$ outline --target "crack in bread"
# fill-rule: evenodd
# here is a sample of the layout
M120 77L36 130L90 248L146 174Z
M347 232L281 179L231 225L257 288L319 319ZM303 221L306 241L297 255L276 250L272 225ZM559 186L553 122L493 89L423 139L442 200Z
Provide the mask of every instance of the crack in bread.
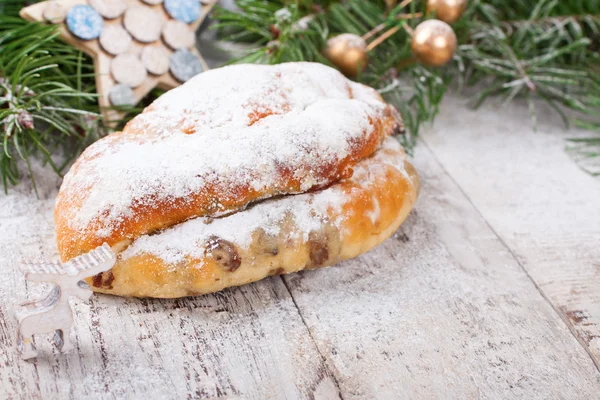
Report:
M289 63L272 66L238 65L209 71L164 94L118 132L105 137L87 148L68 173L58 194L55 211L57 244L63 262L108 242L118 256L114 268L88 280L95 291L126 296L169 298L203 294L262 279L267 276L332 265L370 250L391 235L407 216L417 197L419 181L400 144L390 136L403 130L401 118L393 106L386 104L376 90L348 80L336 70L317 63Z
M328 266L356 256L373 248L392 234L405 219L417 198L419 183L415 170L408 162L402 148L394 138L388 138L372 156L356 163L352 177L340 181L325 189L263 201L245 210L220 218L196 218L166 229L156 234L140 236L120 253L113 269L90 282L93 289L100 292L126 296L170 298L203 294L259 280L268 276Z
M77 161L66 176L57 198L55 216L59 251L63 261L82 254L105 242L111 245L175 225L194 217L225 215L242 209L252 202L280 195L300 193L325 187L350 175L353 165L372 154L380 145L383 139L399 129L402 122L394 108L384 102L375 90L347 79L334 69L316 63L290 63L273 66L240 65L221 68L202 73L185 84L164 94L130 122L123 131L109 135L90 146Z

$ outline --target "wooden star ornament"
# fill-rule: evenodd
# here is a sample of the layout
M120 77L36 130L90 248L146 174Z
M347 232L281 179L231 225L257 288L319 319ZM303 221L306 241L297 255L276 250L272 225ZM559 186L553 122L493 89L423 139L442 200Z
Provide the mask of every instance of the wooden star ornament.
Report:
M218 0L201 1L197 0L49 0L21 9L20 16L29 21L46 22L60 25L61 39L93 57L99 102L105 121L111 122L123 115L110 106L135 105L155 87L167 90L175 87L209 68L195 46L195 32Z

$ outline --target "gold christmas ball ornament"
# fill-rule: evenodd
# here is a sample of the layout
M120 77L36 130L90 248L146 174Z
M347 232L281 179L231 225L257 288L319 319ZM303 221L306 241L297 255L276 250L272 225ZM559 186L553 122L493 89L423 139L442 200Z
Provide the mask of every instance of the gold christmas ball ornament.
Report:
M445 22L437 20L428 20L419 24L415 29L412 37L411 48L413 53L421 63L430 66L441 66L450 61L457 47L457 39L455 34L451 27Z
M436 18L449 24L456 22L461 16L464 12L467 6L467 0L427 0L427 13L435 13L435 18Z
M367 49L367 43L363 38L357 35L348 33L339 35L328 40L325 51L325 55L328 60L338 68L341 72L347 76L354 77L358 74L358 71L365 68L368 60Z

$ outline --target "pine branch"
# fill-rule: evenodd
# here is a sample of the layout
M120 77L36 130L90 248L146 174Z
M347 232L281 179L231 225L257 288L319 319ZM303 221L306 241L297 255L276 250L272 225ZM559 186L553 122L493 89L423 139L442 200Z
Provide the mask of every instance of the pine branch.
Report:
M522 10L528 14L520 15L521 19L502 21L500 10L493 7L493 3L475 2L467 15L457 29L469 43L460 46L458 54L466 68L464 79L472 86L484 80L488 87L479 94L476 104L481 104L489 95L505 95L508 101L520 94L531 94L553 105L558 103L565 107L584 112L591 110L589 105L583 100L600 90L592 68L599 62L598 54L592 50L594 40L592 32L600 28L600 23L593 18L572 17L568 15L554 15L559 6L557 2L544 0L539 2L533 10ZM511 1L505 1L502 10L510 9ZM507 18L516 18L514 9L508 12ZM588 24L594 24L593 29ZM596 11L600 13L600 6ZM516 10L520 7L515 4Z
M541 0L532 8L531 3L518 0L472 0L465 14L454 26L460 45L453 62L445 68L428 68L413 62L410 46L410 38L404 29L400 29L370 53L368 66L355 80L376 88L403 112L408 134L402 139L409 152L423 122L432 120L450 83L480 88L473 105L479 105L490 96L504 96L506 103L519 95L528 99L533 117L536 98L545 101L569 124L566 108L585 113L590 118L577 123L589 129L599 129L600 89L600 2L593 0L570 2ZM104 130L98 118L93 67L88 57L59 40L56 27L27 23L17 17L24 0L0 0L0 150L0 173L5 189L19 180L17 160L22 159L27 165L31 154L38 154L59 174L65 166L55 162L57 153L74 158L87 141L103 134ZM237 0L239 11L216 9L214 16L220 36L232 42L245 44L246 53L234 62L277 63L291 61L315 61L330 65L322 54L328 37L347 32L363 35L378 26L381 32L401 24L395 17L401 14L425 14L425 0L415 0L407 7L389 7L392 1L334 0ZM600 167L597 135L589 138L573 140L569 147L576 158ZM412 28L430 15L408 21Z
M65 164L59 165L55 160L58 152L62 159L76 156L87 141L98 137L103 131L98 119L93 71L90 60L75 49L58 40L58 32L55 26L28 23L16 17L1 15L0 23L0 173L5 191L19 180L18 160L24 160L32 178L29 158L33 155L38 155L59 175Z
M588 116L589 118L576 121L577 126L595 132L587 137L571 138L567 143L567 149L572 156L578 163L582 169L594 176L600 176L600 121L597 112ZM596 107L596 109L600 109L600 97L592 97L587 101Z

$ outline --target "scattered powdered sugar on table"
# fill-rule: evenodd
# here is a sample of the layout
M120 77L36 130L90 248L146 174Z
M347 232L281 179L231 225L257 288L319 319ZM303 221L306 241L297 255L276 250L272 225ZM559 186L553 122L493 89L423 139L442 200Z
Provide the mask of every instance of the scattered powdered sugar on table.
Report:
M101 217L106 228L98 232L100 237L110 235L111 226L125 216L132 216L132 204L151 205L158 200L185 198L216 182L223 190L215 201L237 197L240 183L258 191L273 187L285 194L287 188L279 188L282 168L292 169L303 190L329 183L320 170L325 165L335 164L350 154L353 144L373 133L372 118L379 116L387 109L374 90L349 81L336 71L320 64L292 63L273 66L249 65L231 66L206 72L197 76L184 85L163 95L127 126L123 133L98 142L88 148L79 163L68 173L63 184L68 196L76 196L82 199L82 206L69 221L72 228L82 230L95 218Z

